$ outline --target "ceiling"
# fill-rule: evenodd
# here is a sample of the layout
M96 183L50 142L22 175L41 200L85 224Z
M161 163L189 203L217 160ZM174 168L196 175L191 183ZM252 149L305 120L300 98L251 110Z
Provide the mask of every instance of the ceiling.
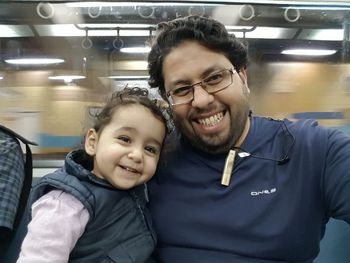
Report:
M46 2L32 1L1 1L0 6L0 71L8 71L22 69L32 69L31 66L10 65L4 62L7 58L32 56L63 58L65 63L44 67L57 70L71 70L92 69L96 74L113 75L121 75L126 71L131 71L136 75L145 75L145 65L134 69L128 61L137 67L137 62L145 61L147 54L120 53L120 47L146 46L153 32L157 23L192 14L196 14L210 16L219 20L227 26L228 30L235 34L249 46L249 53L251 60L259 62L271 61L316 60L322 60L326 59L331 62L348 62L350 57L349 46L349 35L350 3L342 2L313 2L289 1L292 5L287 2L271 1L254 1L250 4L240 4L235 1L178 1L168 2L158 1L120 2L114 1L99 3L94 5L85 1L50 1ZM336 54L326 57L299 57L282 55L281 51L288 48L317 48L337 50Z

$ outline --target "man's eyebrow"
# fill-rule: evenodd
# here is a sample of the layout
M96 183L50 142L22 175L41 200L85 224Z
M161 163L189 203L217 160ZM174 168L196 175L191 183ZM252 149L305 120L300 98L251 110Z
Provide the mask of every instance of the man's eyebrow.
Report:
M205 78L206 77L212 73L218 71L224 70L226 68L220 65L215 64L215 65L212 66L208 68L203 72L202 71L201 78Z
M191 81L189 80L180 79L178 80L173 81L169 84L171 84L171 86L174 86L172 87L179 85L190 85L191 83Z

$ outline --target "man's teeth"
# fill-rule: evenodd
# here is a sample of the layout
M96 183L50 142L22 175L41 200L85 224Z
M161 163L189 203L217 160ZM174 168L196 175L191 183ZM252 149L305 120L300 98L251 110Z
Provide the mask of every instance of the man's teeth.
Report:
M207 118L199 119L198 120L199 123L203 125L209 126L213 126L217 124L222 120L224 115L223 112L219 112L221 113L218 113L214 115Z

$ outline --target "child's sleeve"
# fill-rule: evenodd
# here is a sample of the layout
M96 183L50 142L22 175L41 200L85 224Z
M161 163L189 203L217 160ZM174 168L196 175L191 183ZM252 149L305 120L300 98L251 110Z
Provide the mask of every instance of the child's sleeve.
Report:
M30 263L53 262L59 263L62 262L68 262L69 256L77 241L83 233L89 218L89 214L87 210L79 200L67 193L57 190L53 190L36 201L32 206L32 219L28 226L28 232L22 244L20 256L17 263Z

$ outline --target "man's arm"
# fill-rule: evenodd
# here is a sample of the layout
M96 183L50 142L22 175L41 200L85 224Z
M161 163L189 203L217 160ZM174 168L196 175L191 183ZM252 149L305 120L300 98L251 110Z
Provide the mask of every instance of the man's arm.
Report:
M328 148L326 160L326 164L324 176L323 185L327 209L330 217L343 220L350 224L350 136L339 131L333 131L329 133L328 142Z
M1 237L4 238L2 231L11 231L15 220L18 207L25 174L24 173L24 159L22 151L19 143L13 138L0 130L0 204L1 202L0 211L0 217Z

